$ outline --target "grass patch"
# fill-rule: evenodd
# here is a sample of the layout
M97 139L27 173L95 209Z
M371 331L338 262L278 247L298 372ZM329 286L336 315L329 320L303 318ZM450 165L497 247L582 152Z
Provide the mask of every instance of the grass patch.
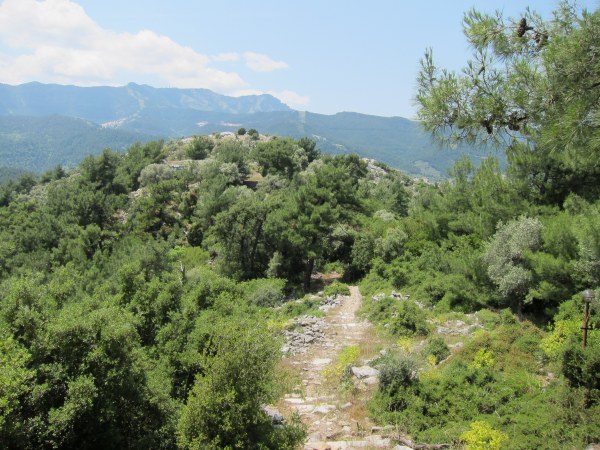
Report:
M335 382L340 380L349 366L355 363L359 358L361 351L359 346L354 345L343 348L341 352L338 355L336 361L327 366L323 370L323 376L327 382Z
M323 317L325 313L318 309L322 301L318 298L314 298L310 296L307 296L302 299L294 301L289 301L282 306L280 310L283 315L287 318L293 318L304 315L319 317Z
M340 281L335 280L324 288L323 293L324 297L328 297L336 295L349 296L350 294L350 290L347 284L339 282Z

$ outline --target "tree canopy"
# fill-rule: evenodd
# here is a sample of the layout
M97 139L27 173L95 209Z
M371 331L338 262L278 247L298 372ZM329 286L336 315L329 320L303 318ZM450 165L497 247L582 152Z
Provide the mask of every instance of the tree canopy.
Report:
M506 146L510 164L509 173L522 181L535 200L561 204L571 191L590 199L598 195L598 187L594 182L600 172L600 135L598 130L600 87L600 57L597 51L597 43L600 36L600 12L580 12L574 4L562 1L551 20L544 20L536 13L526 10L520 18L505 18L501 12L486 14L473 9L464 17L464 33L473 51L473 56L459 74L438 68L434 63L432 50L427 51L422 61L418 81L417 101L419 105L418 117L426 128L444 142L453 143L463 140L473 143L489 143Z

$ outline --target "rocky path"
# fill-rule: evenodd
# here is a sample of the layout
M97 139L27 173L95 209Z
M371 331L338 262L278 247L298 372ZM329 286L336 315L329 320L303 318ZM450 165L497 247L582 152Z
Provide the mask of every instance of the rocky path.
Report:
M308 436L303 450L378 449L394 448L386 433L394 430L380 430L369 421L366 404L377 384L377 379L370 368L364 367L362 372L358 368L364 365L364 360L353 363L355 375L350 376L351 386L345 390L339 389L339 380L328 379L325 374L327 367L335 363L340 351L349 346L358 346L361 350L361 358L377 352L377 344L374 330L369 323L357 317L357 312L363 300L357 287L351 287L351 295L338 297L339 304L328 310L326 317L320 320L320 330L316 333L312 330L309 338L310 343L303 348L303 352L291 355L283 360L293 373L300 374L301 379L291 392L286 394L275 407L285 415L297 412L308 428ZM312 339L315 334L318 338Z

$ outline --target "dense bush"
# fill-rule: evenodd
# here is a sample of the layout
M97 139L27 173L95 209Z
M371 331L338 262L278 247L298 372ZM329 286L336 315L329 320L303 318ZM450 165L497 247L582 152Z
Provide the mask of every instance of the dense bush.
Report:
M187 156L192 159L199 160L205 159L209 156L215 145L214 141L210 138L205 136L195 136L192 140L188 145L186 149Z
M393 398L396 397L418 380L418 363L414 357L410 355L392 355L383 359L380 369L379 391Z
M423 348L422 352L424 356L432 356L435 362L438 363L446 358L450 355L450 351L443 338L439 336L432 336L428 338L424 348Z
M240 287L246 298L251 303L261 307L270 307L280 305L284 300L284 289L286 281L283 279L258 279L250 281L244 282Z
M263 411L263 405L273 401L275 392L273 381L275 364L279 353L279 348L275 340L266 338L264 332L249 323L241 323L234 326L227 325L211 338L211 342L204 355L204 372L197 377L186 405L182 412L178 427L178 443L181 448L218 450L223 449L286 449L293 450L304 436L302 428L296 424L274 427L270 417Z
M370 320L383 326L391 334L397 336L407 336L426 335L430 332L426 320L427 316L424 310L419 307L414 301L408 300L401 300L391 297L385 297L375 301L368 302L365 308L366 315Z
M326 297L338 295L346 295L344 296L350 295L350 291L349 287L345 284L336 280L325 287L322 294Z

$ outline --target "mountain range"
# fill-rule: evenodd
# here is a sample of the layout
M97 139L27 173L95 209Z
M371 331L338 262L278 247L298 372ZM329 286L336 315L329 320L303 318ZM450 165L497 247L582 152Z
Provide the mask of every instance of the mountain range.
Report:
M455 151L441 150L420 128L419 123L400 117L383 117L347 112L329 115L294 110L269 94L229 97L205 89L156 88L132 83L121 87L79 87L34 82L15 86L0 83L0 166L4 166L40 172L58 165L73 166L88 154L100 152L104 148L123 150L133 143L162 138L175 138L193 135L253 128L264 134L273 134L298 138L307 136L316 140L323 151L331 153L355 152L363 157L374 158L413 175L422 176L435 180L445 177L448 169L461 154L467 153L478 159L489 152L466 147Z

